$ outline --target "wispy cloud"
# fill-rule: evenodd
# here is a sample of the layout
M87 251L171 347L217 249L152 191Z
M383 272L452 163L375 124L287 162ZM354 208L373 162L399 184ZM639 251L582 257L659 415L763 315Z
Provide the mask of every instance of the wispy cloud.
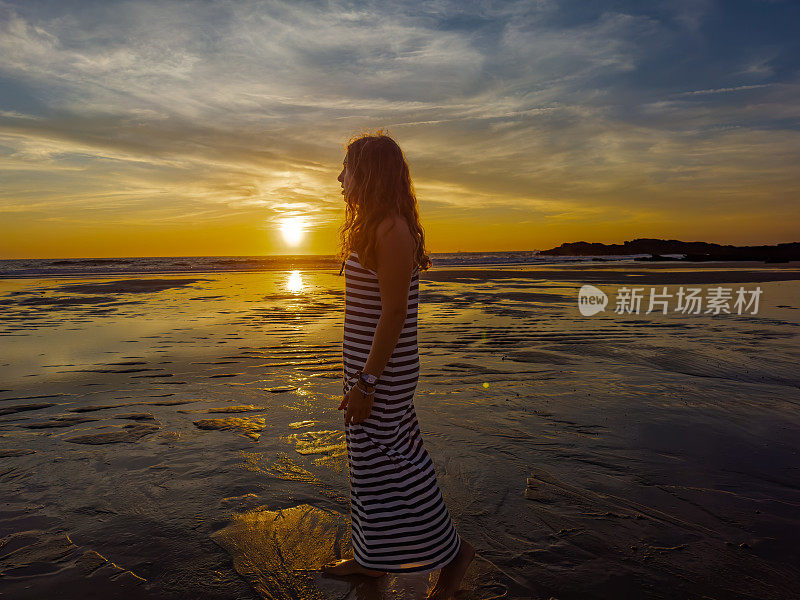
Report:
M684 96L705 95L727 93L745 90L759 89L762 88L767 87L771 84L757 84L753 85L744 85L733 87L688 91L676 94L678 96Z

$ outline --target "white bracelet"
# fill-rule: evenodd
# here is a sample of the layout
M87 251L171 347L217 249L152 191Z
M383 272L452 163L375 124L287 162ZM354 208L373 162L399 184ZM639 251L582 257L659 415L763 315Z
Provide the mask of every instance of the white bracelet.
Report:
M368 396L376 394L374 389L372 392L369 392L365 390L357 383L356 382L356 387L361 391L363 395Z

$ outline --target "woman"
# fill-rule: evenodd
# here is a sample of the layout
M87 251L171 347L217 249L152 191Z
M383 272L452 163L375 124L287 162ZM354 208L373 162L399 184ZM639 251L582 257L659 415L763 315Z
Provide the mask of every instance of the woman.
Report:
M358 574L378 577L388 573L425 573L442 568L438 581L428 598L438 600L453 597L476 550L457 534L442 498L431 459L424 448L413 402L419 371L417 339L418 275L431 264L424 250L424 238L408 166L398 145L388 136L380 133L357 138L348 145L339 179L346 204L346 219L341 231L346 284L346 303L343 350L344 370L344 398L338 409L345 410L345 428L350 482L352 558L333 561L322 568L328 573L338 575Z

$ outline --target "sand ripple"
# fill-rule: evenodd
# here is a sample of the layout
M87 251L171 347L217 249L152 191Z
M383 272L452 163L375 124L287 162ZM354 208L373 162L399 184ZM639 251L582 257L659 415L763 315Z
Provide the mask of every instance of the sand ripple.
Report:
M230 431L228 430L236 431L254 441L258 441L261 431L266 427L266 419L258 417L241 418L237 417L227 417L229 418L211 419L205 419L194 421L194 425L200 429L209 430Z

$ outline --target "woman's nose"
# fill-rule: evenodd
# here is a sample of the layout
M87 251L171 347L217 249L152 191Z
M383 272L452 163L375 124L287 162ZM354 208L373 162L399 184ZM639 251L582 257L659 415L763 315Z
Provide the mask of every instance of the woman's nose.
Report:
M344 170L343 170L338 177L337 180L343 183L343 180Z

